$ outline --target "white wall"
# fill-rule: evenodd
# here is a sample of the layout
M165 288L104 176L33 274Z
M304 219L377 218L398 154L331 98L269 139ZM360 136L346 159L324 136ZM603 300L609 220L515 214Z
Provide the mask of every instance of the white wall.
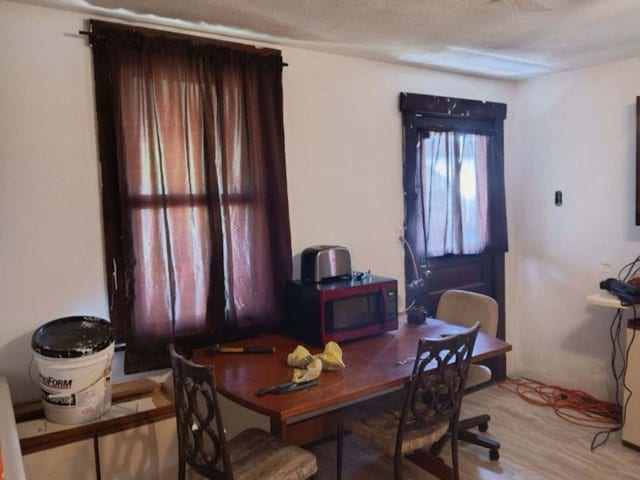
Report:
M405 67L284 47L285 127L293 250L296 254L310 244L339 243L351 248L353 267L402 279L402 247L396 242L403 215L401 175L402 135L397 95L403 91L507 102L506 165L510 242L507 277L507 335L515 350L509 356L510 372L613 399L613 380L609 370L609 325L613 311L586 305L584 296L597 290L600 279L616 275L619 268L639 254L640 229L634 226L635 108L640 58L546 77L515 84ZM108 317L103 267L101 221L90 48L76 32L84 27L84 15L10 3L0 0L0 222L0 375L8 376L15 401L31 399L37 395L28 378L31 333L40 324L63 315L86 314ZM564 206L553 206L554 191L563 190Z
M609 339L609 326L615 311L601 307L587 306L585 296L598 290L599 280L617 276L619 269L639 255L640 228L635 226L635 103L640 75L640 59L633 59L593 68L543 77L520 84L512 107L513 146L510 157L509 194L514 208L511 213L512 274L510 288L513 307L509 314L509 324L519 340L516 355L521 374L541 380L583 390L602 398L614 399L614 384L609 365L612 345ZM564 193L564 206L554 207L554 193L557 189Z
M397 242L403 219L402 168L402 129L398 94L403 91L508 102L514 87L512 83L477 79L472 77L448 74L296 49L283 49L285 61L289 63L284 75L285 109L285 128L293 251L298 253L307 246L320 243L334 243L346 245L351 249L353 267L357 270L367 270L399 279L403 278L403 247Z
M75 33L84 26L80 16L2 2L0 7L0 232L0 374L8 377L14 399L23 400L38 395L29 383L30 337L36 327L49 320L65 315L86 314L107 317L102 245L92 86L91 51Z
M85 39L77 35L86 17L79 14L0 2L0 70L3 76L0 91L0 214L4 226L0 231L0 305L0 373L9 377L14 398L19 401L37 396L26 375L30 356L30 335L38 325L64 315L89 314L108 318L104 278L91 57ZM286 148L293 248L294 255L313 243L338 243L351 248L353 268L402 279L402 247L396 242L403 215L401 175L402 138L399 108L399 92L427 93L508 102L514 89L511 83L427 71L302 50L284 48L284 58L289 64L284 73Z
M523 375L612 398L614 388L608 368L610 346L608 328L612 312L586 305L583 298L605 277L614 276L619 268L636 256L640 232L633 224L635 156L634 106L640 62L636 59L514 84L403 67L285 47L286 67L284 77L286 145L294 254L314 243L341 243L351 248L354 267L402 279L402 249L395 239L402 222L401 159L401 127L397 94L406 91L508 102L506 163L511 247L507 289L507 331L515 351L510 355ZM0 19L0 217L4 226L0 231L0 373L9 377L16 400L35 397L27 375L30 335L37 326L50 319L69 314L90 314L107 317L103 265L90 50L76 32L83 27L83 15L0 2L3 14ZM562 189L566 202L561 208L553 206L553 191Z

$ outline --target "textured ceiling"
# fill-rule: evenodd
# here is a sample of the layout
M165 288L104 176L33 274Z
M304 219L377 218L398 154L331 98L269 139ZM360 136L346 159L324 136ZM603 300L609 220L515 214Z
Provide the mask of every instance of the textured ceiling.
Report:
M360 57L499 78L518 79L640 56L640 0L21 0L20 2L110 16L114 18L189 29L255 41L333 52Z

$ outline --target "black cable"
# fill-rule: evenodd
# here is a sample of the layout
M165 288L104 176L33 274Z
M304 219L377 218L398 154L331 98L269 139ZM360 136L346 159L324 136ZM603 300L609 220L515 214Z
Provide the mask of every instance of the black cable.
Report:
M610 367L615 381L615 398L616 404L620 408L619 391L618 387L620 376L624 371L624 364L619 374L616 364L620 332L620 327L622 319L622 310L619 308L614 316L609 328L610 338L612 345L612 350ZM608 441L610 434L620 429L621 425L595 433L592 439L590 450L594 450L603 445ZM597 441L602 435L606 435L604 439L598 442Z
M620 425L607 430L597 432L592 439L591 450L595 449L607 442L611 433L621 430L624 425L626 417L626 412L628 405L633 393L626 382L626 371L628 363L630 350L635 339L636 331L637 313L635 304L631 303L628 305L624 304L633 308L632 328L633 332L631 337L627 343L626 348L622 343L622 308L618 309L614 317L610 326L610 336L612 343L611 369L615 380L615 393L616 403L621 411ZM627 282L637 276L640 271L640 254L634 260L626 264L619 270L618 277L620 281ZM623 388L628 394L623 406L620 399L620 383L622 383ZM621 358L622 364L619 370L616 365L618 352L621 352ZM596 440L602 435L606 435L604 439L597 443Z
M610 336L613 344L611 363L612 372L615 380L615 393L616 403L621 411L620 425L607 430L597 432L592 439L591 450L594 450L607 442L611 433L621 430L625 423L628 405L633 393L626 382L626 369L629 363L629 355L636 336L636 327L635 323L638 319L635 305L632 305L633 311L633 332L631 337L627 343L626 348L623 348L621 338L622 310L618 308L610 327ZM621 379L623 388L628 394L623 406L620 400L620 396L619 383ZM616 367L616 360L618 355L618 351L625 352L621 355L622 363L622 367L619 371ZM605 435L604 439L598 442L597 440L601 435ZM637 259L629 265L635 263L639 260Z
M620 408L619 395L619 382L625 370L624 358L622 358L623 363L619 371L616 365L618 355L618 351L624 351L621 342L622 311L620 308L614 317L614 320L610 328L610 336L612 343L612 347L611 368L613 376L615 380L615 395L616 403ZM613 330L615 325L615 331Z
M630 280L636 277L637 277L637 275L640 270L640 265L639 265L634 268L636 269L631 270L627 276L627 280Z
M632 333L631 337L628 341L628 343L625 355L625 374L626 372L626 368L629 364L629 357L632 346L635 340L636 335L637 325L638 319L636 315L636 309L635 305L633 306L634 312L634 316L632 326ZM621 428L625 424L627 408L630 400L633 394L633 392L629 387L626 381L626 374L623 377L623 388L628 394L628 395L624 402L624 406L622 410L622 417Z
M625 281L625 282L634 277L637 272L640 271L640 265L637 266L635 265L640 263L640 255L631 262L625 265L621 268L619 272L618 277L621 281ZM622 274L624 273L626 269L626 273Z

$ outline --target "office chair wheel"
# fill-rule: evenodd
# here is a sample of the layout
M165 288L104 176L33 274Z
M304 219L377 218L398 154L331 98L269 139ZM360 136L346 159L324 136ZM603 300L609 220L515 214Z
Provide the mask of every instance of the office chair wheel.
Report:
M481 432L486 432L488 429L488 423L485 422L478 425L478 430Z
M500 455L499 456L499 451L496 449L491 449L489 452L489 456L491 461L494 461L499 459Z

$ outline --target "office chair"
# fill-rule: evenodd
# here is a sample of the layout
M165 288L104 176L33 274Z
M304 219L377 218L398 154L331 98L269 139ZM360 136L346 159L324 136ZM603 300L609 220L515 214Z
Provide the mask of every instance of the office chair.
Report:
M448 322L468 327L476 321L480 322L482 332L496 337L498 318L498 304L494 299L488 296L474 292L459 290L448 290L440 297L435 318ZM500 443L495 440L469 430L478 427L480 432L484 432L488 429L489 415L485 414L466 419L461 419L459 423L459 439L489 449L489 456L491 460L498 460ZM478 364L471 364L467 380L467 389L471 390L491 380L492 374L488 367Z
M215 380L214 367L195 364L176 352L174 345L169 344L173 374L179 453L179 480L185 480L186 464L198 474L208 479L223 480L300 480L312 478L318 469L315 456L304 449L286 444L278 438L260 429L250 427L227 441L218 401Z
M454 480L459 480L457 439L459 411L464 393L464 387L479 324L475 326L459 335L434 339L424 338L419 340L411 379L406 388L349 406L339 411L337 415L337 479L341 480L343 441L345 430L354 433L394 458L394 479L402 480L402 462L405 455L410 459L413 452L446 437L451 439L452 472Z

